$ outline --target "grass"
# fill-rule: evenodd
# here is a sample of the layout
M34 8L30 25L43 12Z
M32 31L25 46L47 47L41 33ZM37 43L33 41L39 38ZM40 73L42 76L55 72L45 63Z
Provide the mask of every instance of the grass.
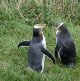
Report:
M28 47L20 48L18 49L17 47L18 43L24 40L31 40L32 36L32 30L33 26L30 26L27 24L22 20L18 21L20 20L8 20L10 21L5 21L3 25L2 23L0 26L0 81L80 81L80 54L79 56L80 50L80 40L79 42L80 36L80 30L79 26L76 26L71 23L67 23L68 28L72 35L76 46L77 56L77 62L75 67L73 68L67 68L63 66L59 63L57 64L53 64L52 61L50 61L47 57L45 63L45 68L43 73L42 74L34 72L34 71L32 72L27 69L27 63L28 57L27 59L28 53L27 55L28 51ZM55 42L55 29L51 27L47 27L44 29L44 33L47 41L47 47L49 50L50 51L54 54Z

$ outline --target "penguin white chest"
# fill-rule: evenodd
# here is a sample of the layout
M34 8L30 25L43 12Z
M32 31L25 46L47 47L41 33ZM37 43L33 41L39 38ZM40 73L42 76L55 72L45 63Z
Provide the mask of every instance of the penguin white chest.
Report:
M44 67L45 55L43 53L42 62L42 69L41 74L43 72L44 68ZM43 36L42 44L45 49L46 47L46 41L44 35Z
M46 41L44 35L43 36L42 44L45 49L46 47Z

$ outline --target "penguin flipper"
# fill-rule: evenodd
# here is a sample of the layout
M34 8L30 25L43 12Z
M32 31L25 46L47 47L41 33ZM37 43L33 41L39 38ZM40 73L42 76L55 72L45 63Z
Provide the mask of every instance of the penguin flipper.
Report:
M23 41L18 44L18 48L21 46L30 46L30 42L32 41Z
M51 53L46 49L42 46L41 48L41 52L49 57L53 62L55 65L55 59Z

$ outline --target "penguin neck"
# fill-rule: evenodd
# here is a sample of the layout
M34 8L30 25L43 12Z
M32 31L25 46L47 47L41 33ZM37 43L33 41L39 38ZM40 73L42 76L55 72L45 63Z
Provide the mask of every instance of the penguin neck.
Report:
M43 40L43 31L41 34L37 33L35 33L37 34L33 33L33 38Z
M33 36L33 40L37 42L41 42L43 39L43 32L42 35L37 36Z
M34 38L43 38L43 36L41 35L33 35Z
M36 36L38 37L33 36L33 41L35 42L39 42L43 40L43 37L41 36Z

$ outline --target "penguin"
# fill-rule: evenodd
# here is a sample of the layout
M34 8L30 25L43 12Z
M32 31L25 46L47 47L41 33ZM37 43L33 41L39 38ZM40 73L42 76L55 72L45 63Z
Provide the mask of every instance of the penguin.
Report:
M23 41L18 44L18 48L21 46L29 46L28 55L28 66L29 68L38 72L42 73L44 69L44 66L45 56L48 56L53 62L54 63L55 63L55 59L53 55L46 49L46 42L42 29L43 31L44 25L40 24L36 24L33 29L33 36L31 41Z
M71 35L66 26L64 23L60 23L59 25L58 23L56 30L57 28L56 33L56 41L55 54L56 59L60 59L60 60L62 64L67 66L68 67L74 67L76 58L76 50L74 42Z

